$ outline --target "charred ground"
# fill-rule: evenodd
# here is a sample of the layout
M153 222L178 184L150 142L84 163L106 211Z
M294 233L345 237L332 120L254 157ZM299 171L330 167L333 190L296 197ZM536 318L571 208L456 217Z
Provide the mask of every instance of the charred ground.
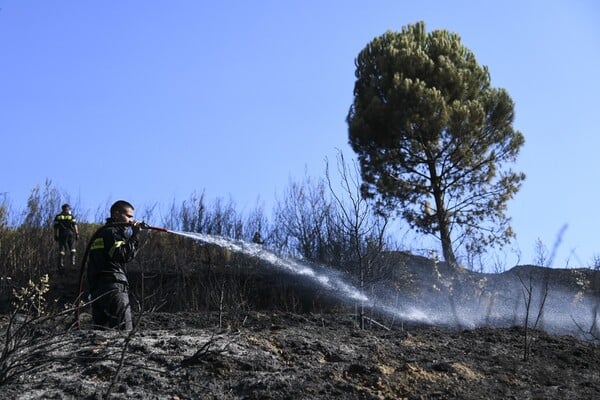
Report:
M558 270L524 265L500 274L480 274L465 270L455 270L427 259L400 253L383 254L389 267L384 280L374 282L369 293L378 292L378 298L403 312L394 315L375 306L366 309L364 330L359 327L356 304L340 299L335 294L297 276L284 273L252 259L216 257L208 251L190 256L199 262L174 269L166 265L150 270L151 260L134 265L130 272L133 293L143 306L134 334L93 330L89 324L89 315L84 308L80 330L65 331L70 317L50 320L34 326L27 340L38 350L37 368L20 374L1 386L3 398L32 399L97 399L105 397L127 399L464 399L498 398L531 399L600 397L600 361L597 344L598 272L586 269ZM76 269L50 275L53 288L47 299L62 306L77 293ZM406 318L408 308L417 306L427 320ZM5 332L8 316L2 319L1 332ZM528 310L531 318L526 326L524 316ZM32 349L24 345L21 357ZM560 324L569 322L567 330Z
M540 331L531 332L535 337L530 360L523 362L523 328L444 329L430 326L400 325L388 330L372 326L365 330L358 329L354 316L342 314L295 314L274 312L270 313L249 313L237 327L215 328L218 315L189 313L165 314L157 313L143 317L137 332L127 346L123 366L119 364L126 338L118 333L84 329L68 333L64 345L49 355L45 369L2 386L3 397L19 399L91 399L102 398L114 380L111 398L132 399L400 399L474 399L491 398L538 399L561 398L599 398L600 389L598 348L594 344L569 337L552 336Z

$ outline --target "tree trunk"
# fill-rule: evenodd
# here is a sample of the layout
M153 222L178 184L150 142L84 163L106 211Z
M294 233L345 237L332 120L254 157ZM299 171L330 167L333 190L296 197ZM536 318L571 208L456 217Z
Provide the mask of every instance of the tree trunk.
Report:
M435 200L437 213L436 214L438 221L439 231L442 248L443 256L446 263L453 268L457 268L458 265L456 259L452 246L452 242L450 232L450 228L446 209L444 204L442 191L439 187L439 180L435 172L435 168L432 166L432 173L434 177L432 180L434 189L433 188L434 200Z
M452 243L449 230L447 221L440 220L440 235L442 248L444 259L452 268L456 268L458 266L454 252L452 247Z

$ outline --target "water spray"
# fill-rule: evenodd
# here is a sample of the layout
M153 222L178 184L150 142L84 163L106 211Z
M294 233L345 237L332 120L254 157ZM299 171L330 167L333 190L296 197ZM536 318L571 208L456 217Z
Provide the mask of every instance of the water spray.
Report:
M344 280L339 271L330 270L325 267L316 268L306 263L290 258L283 258L264 248L262 245L228 238L220 236L189 232L169 231L171 233L196 240L203 243L215 245L233 252L244 254L248 256L257 258L268 263L270 265L285 270L294 274L303 276L313 281L322 287L335 292L338 298L346 299L365 302L370 302L369 298L357 288Z
M400 307L387 304L380 299L372 298L368 296L348 281L341 271L322 266L317 267L299 260L281 257L270 251L259 244L236 240L220 236L192 232L168 231L171 233L196 240L203 243L215 245L233 252L239 253L262 260L272 266L309 279L321 287L330 291L339 299L343 301L360 301L364 306L376 308L383 313L403 319L423 323L433 323L434 319L424 311L416 307Z

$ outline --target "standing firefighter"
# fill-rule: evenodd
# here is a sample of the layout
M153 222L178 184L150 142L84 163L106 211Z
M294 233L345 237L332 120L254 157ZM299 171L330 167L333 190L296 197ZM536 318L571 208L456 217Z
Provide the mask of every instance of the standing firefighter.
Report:
M69 251L71 260L71 264L75 266L76 260L76 242L79 236L76 218L71 213L71 208L69 204L64 204L61 206L62 212L55 217L54 222L54 237L58 244L59 251L58 258L58 267L60 271L64 266L64 257Z
M141 222L134 221L134 207L126 201L120 200L111 205L110 218L107 219L106 224L95 233L90 242L87 266L87 281L89 290L92 297L92 316L95 325L99 327L132 330L132 318L128 292L129 286L125 264L133 260L138 250L138 234L145 224Z

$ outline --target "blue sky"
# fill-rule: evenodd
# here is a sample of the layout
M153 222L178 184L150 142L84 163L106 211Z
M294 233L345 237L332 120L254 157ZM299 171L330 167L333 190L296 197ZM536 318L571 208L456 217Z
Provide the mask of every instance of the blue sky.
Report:
M600 251L598 228L600 125L600 5L594 0L556 1L309 1L119 1L109 2L0 0L0 131L2 146L0 191L15 210L22 210L32 188L48 179L90 213L121 197L142 208L156 203L163 214L174 200L179 202L204 189L208 198L232 199L243 212L262 202L268 210L292 179L323 175L325 157L334 158L338 148L351 156L345 120L352 98L355 58L372 38L423 19L428 30L445 29L458 33L480 63L489 67L493 86L506 88L516 104L515 126L527 139L515 168L528 174L522 189L508 207L518 239L509 251L509 268L518 248L521 263L533 262L535 241L539 238L550 250L565 225L553 266L587 266Z

